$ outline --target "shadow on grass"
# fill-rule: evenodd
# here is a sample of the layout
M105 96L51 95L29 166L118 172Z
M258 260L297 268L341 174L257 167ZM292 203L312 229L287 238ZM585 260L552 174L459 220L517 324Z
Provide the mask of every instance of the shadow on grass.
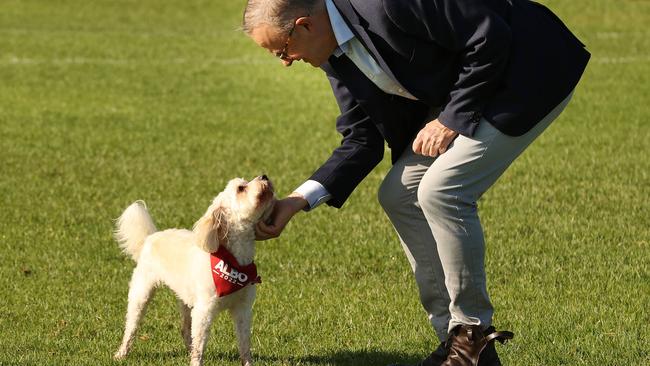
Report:
M395 363L413 364L420 361L423 355L417 355L394 352L388 352L367 350L369 351L340 351L329 354L317 355L291 356L270 356L255 354L253 356L255 363L263 365L271 363L278 363L292 365L301 364L345 366L384 366ZM206 354L206 364L214 363L218 364L219 360L226 360L234 362L238 361L238 356L234 353L226 353L217 352Z
M320 355L315 355L295 358L293 361L297 361L322 365L351 366L382 366L397 363L412 364L418 361L419 356L394 352L372 351L340 351L332 354ZM290 359L289 363L293 364Z
M293 356L289 355L275 355L253 354L254 363L261 365L273 364L296 365L322 365L345 366L385 366L396 363L410 365L418 362L426 355L420 354L410 354L398 352L389 352L374 350L352 350L348 351L340 351L322 354ZM174 350L138 351L132 352L131 357L141 361L159 363L165 360L184 358L189 358L189 355L185 349L180 347ZM205 355L204 361L206 365L217 365L226 361L229 363L237 363L239 359L237 352L233 350L224 352L216 351L208 351Z

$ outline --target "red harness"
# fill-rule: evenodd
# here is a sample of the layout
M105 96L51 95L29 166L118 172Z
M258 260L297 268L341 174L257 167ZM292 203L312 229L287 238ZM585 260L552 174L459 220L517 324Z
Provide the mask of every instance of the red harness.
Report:
M241 266L233 255L221 244L217 251L210 254L211 266L212 275L218 297L229 295L241 289L250 284L261 283L261 278L257 274L256 264L252 263L246 266Z

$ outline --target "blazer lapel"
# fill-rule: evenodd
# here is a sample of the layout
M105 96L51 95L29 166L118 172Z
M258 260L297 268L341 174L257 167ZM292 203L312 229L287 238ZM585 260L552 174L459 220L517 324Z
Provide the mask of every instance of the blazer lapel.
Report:
M390 69L370 38L365 28L361 24L361 20L355 7L363 7L366 0L361 1L353 6L350 0L332 0L334 4L341 14L343 18L352 31L364 46L369 53L379 65L382 69L385 72L394 80L398 80Z

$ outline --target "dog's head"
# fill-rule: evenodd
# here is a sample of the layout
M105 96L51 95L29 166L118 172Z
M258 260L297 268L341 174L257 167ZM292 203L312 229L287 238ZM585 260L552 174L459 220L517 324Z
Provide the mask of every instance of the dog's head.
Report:
M255 225L261 220L266 220L271 214L275 200L272 182L263 174L250 181L239 178L232 179L223 191L216 197L206 212L195 224L193 229L197 236L197 245L207 252L213 252L217 250L220 243L224 243L231 232L240 233L244 231L253 230Z

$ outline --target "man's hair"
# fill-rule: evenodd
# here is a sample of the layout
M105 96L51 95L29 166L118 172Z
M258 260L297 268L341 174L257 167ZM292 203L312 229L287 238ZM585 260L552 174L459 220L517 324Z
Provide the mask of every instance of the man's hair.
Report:
M250 35L253 30L257 27L264 24L277 28L283 31L289 32L297 18L315 14L325 9L325 2L322 0L248 0L244 13L243 20L242 29L245 33Z

